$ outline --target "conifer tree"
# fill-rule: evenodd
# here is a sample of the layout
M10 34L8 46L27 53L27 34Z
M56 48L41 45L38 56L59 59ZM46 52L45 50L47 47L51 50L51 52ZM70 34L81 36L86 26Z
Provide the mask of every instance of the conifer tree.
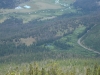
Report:
M38 75L39 69L38 71L38 67L36 67L34 71L34 75Z
M91 75L90 72L90 68L87 68L86 73L86 75Z
M46 72L44 68L42 68L41 73L41 75L45 75Z
M100 75L100 65L98 68L98 75Z
M33 68L31 63L29 66L29 75L33 75Z
M98 66L99 65L95 64L93 72L93 75L97 75Z

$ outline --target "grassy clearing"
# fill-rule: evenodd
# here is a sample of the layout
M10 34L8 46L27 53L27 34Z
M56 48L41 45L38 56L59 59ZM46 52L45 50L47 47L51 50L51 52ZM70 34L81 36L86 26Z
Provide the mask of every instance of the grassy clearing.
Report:
M16 46L23 44L26 44L24 45L29 46L33 44L34 43L36 43L36 39L31 37L27 37L29 38L20 38L19 41L17 41L14 39L13 41Z
M4 22L7 18L6 17L2 17L1 19L0 17L0 23Z
M25 45L29 46L33 44L33 43L37 41L33 38L31 37L28 38L21 38L20 41L21 43L25 43Z

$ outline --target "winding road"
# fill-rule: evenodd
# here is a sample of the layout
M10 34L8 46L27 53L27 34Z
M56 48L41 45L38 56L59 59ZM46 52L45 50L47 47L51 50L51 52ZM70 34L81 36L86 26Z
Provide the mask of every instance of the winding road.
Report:
M97 51L89 48L85 46L81 43L82 38L91 30L94 26L96 26L95 24L91 29L87 31L87 33L85 33L82 37L78 39L77 43L82 47L87 50L91 51L95 53L100 54L100 52Z

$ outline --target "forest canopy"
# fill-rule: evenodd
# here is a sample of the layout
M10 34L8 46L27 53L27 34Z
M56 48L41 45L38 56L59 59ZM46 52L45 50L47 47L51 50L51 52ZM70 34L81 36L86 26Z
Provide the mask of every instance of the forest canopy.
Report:
M75 8L79 8L84 11L92 11L100 9L99 0L76 0L76 2L74 2L73 6L74 4Z
M11 1L7 0L0 0L0 8L6 9L6 8L10 9L14 8L19 5L19 4L30 0L9 0Z

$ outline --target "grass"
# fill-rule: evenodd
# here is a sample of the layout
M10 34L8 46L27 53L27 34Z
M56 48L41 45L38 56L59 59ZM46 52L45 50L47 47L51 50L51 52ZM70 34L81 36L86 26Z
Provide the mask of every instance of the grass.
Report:
M14 39L13 42L14 42L16 46L20 44L25 44L26 46L30 46L31 45L35 42L37 41L33 38L31 37L27 37L29 38L22 38L18 39L21 40L16 42Z

